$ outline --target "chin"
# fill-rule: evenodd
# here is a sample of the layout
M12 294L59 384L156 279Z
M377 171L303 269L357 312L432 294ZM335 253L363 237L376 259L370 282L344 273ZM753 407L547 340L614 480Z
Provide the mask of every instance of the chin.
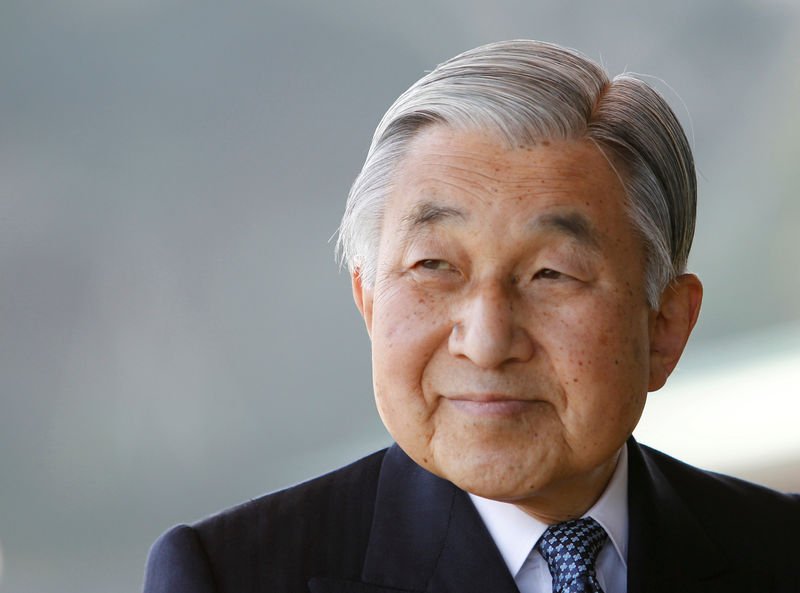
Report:
M534 495L538 489L536 480L521 480L519 475L512 476L508 475L499 477L495 475L488 479L470 476L463 480L451 480L456 486L465 491L484 498L511 503L528 498Z
M527 497L538 490L547 486L552 478L548 471L548 464L532 460L523 455L508 453L504 451L490 451L482 450L474 454L464 453L450 457L436 458L436 463L426 469L453 483L461 489L482 497L498 500L511 501Z

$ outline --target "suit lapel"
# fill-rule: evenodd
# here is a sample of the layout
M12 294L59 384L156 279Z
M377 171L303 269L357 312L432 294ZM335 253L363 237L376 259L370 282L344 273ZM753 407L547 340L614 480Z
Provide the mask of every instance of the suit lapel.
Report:
M385 593L393 591L408 591L432 593L469 592L518 593L516 586L500 554L468 496L450 483L421 468L411 460L395 445L385 455L379 480L374 515L361 583L316 579L309 584L313 593Z
M742 572L730 564L647 452L631 438L628 443L629 463L629 500L628 593L712 592L767 591L762 575Z
M466 592L519 593L516 585L502 557L470 499L463 491L457 490L453 503L452 512L445 541L441 553L438 564L431 577L427 591L431 593Z

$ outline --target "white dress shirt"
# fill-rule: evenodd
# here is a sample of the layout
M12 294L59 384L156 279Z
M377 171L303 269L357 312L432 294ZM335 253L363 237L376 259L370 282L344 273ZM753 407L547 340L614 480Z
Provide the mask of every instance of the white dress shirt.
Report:
M486 499L470 494L472 500L508 567L521 593L552 593L552 579L547 563L535 547L548 526L523 511L513 504ZM627 538L628 534L627 491L627 448L623 446L612 478L600 498L583 516L594 518L607 532L608 538L599 553L596 563L597 578L605 593L625 593L627 588Z

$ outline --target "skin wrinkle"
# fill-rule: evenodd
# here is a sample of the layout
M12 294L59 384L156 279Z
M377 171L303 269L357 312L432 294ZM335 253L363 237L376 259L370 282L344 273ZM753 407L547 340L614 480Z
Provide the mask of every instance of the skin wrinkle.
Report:
M474 155L467 151L456 150L451 154L440 152L432 152L419 161L425 166L429 166L434 171L440 167L448 167L453 172L462 172L465 177L453 176L455 178L472 183L482 179L495 182L510 183L530 183L531 181L542 182L547 181L538 174L530 175L528 171L510 170L504 167L490 167L496 174L502 170L508 174L515 175L514 179L502 179L488 173L475 168L486 164L507 150L503 144L499 149L486 155ZM535 165L547 169L556 176L560 175L566 177L580 175L584 172L580 165L563 163L556 164L546 163L541 158L533 157L530 163L531 167ZM467 162L468 166L463 163L442 165L439 161L443 158L453 156ZM397 168L396 177L402 176L403 162ZM536 151L536 147L526 147L524 151L530 153ZM487 141L492 142L493 136L489 135ZM620 183L624 187L621 176L619 178ZM591 143L598 144L592 138ZM425 133L420 131L420 135Z
M461 178L451 175L452 181L445 181L437 176L431 175L430 177L422 178L418 181L425 182L435 182L444 187L449 187L461 192L467 191L475 198L490 203L492 198L483 194L493 193L493 186L489 185L478 184L467 178ZM564 192L558 180L551 180L535 177L525 177L510 183L503 181L504 185L527 187L534 183L540 184L537 188L537 195L549 196L555 198L564 196ZM561 172L556 168L549 168L551 172L560 174L553 176L557 179L560 177L566 179L577 174L578 170L570 168L565 171ZM506 200L518 200L526 197L527 193L500 198ZM489 181L501 182L501 180L494 177L486 176ZM548 173L548 168L541 167L543 175ZM472 172L468 169L457 168L468 174ZM448 175L451 171L442 171L442 174ZM459 185L456 181L460 182L464 185ZM468 189L465 185L472 186Z
M448 182L438 181L442 187L449 187L456 190L460 192L469 192L472 197L476 199L488 201L488 197L484 198L480 192L480 188L471 191L467 189L462 185L452 182ZM431 177L426 181L437 181L437 178Z
M395 188L386 205L374 287L363 287L354 274L354 294L372 339L375 394L382 419L397 442L420 465L477 495L513 502L548 523L579 515L593 503L612 473L618 451L636 423L646 398L654 338L658 332L643 292L644 260L640 242L628 223L623 187L601 153L591 142L562 141L523 150L510 148L486 135L454 131L436 125L413 139L407 158L398 165ZM538 275L542 268L554 268L557 274ZM420 265L431 258L448 263Z

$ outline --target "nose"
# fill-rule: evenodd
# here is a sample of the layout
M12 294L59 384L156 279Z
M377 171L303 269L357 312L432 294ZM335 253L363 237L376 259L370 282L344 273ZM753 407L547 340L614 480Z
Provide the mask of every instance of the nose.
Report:
M451 331L448 344L450 352L454 356L466 358L479 367L487 369L497 368L508 361L526 362L534 355L534 344L529 333L520 323L520 303L516 302L512 291L498 286L487 286L478 290L466 300L456 323Z

